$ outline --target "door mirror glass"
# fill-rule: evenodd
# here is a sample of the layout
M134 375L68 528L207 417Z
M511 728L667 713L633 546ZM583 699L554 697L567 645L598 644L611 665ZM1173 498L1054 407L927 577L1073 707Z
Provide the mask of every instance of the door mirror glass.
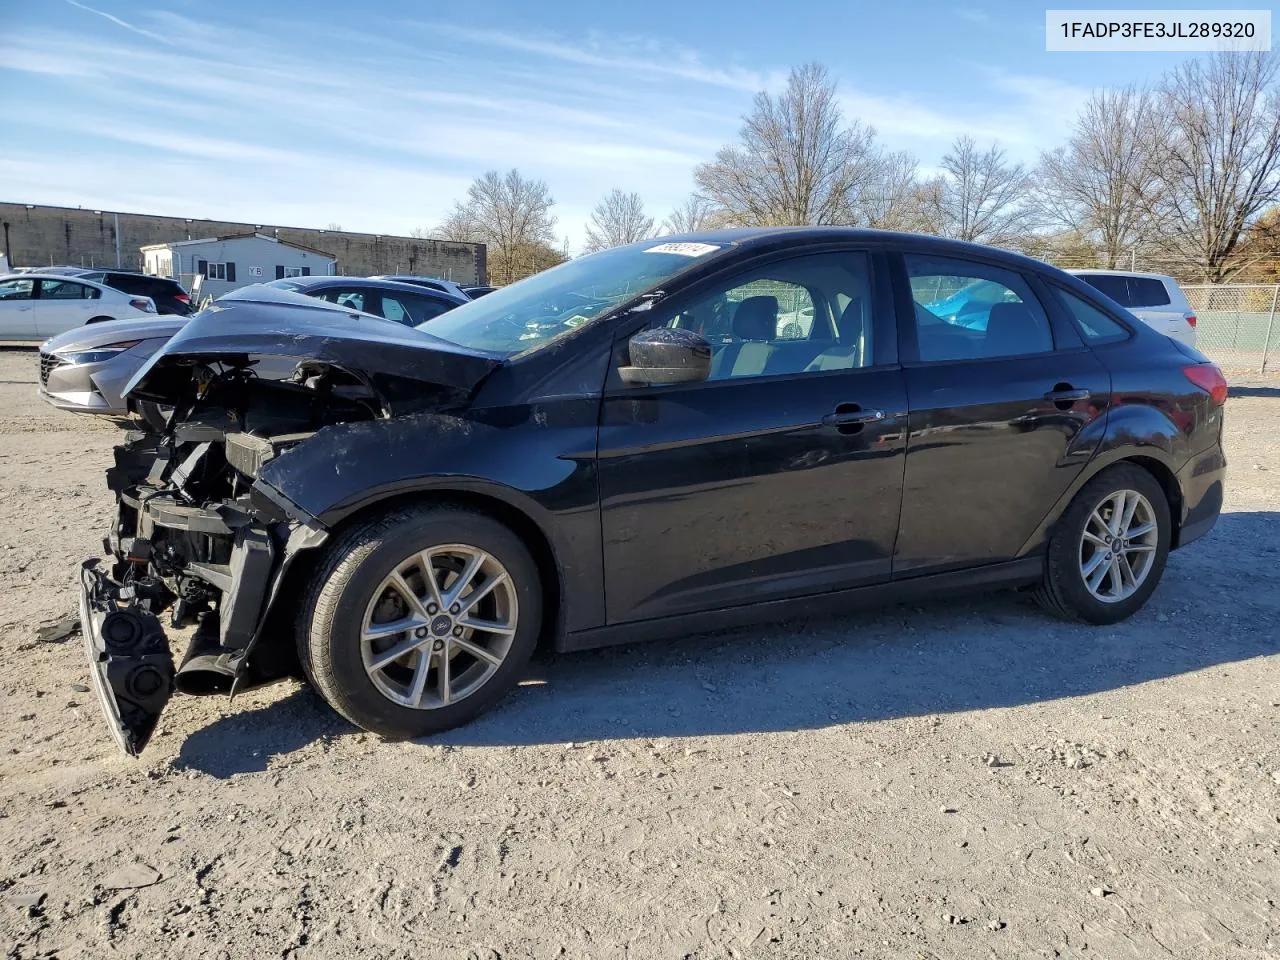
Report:
M635 386L696 382L708 380L711 368L711 347L706 339L694 331L684 329L659 328L642 331L628 341L630 365L619 368L619 375L624 383Z

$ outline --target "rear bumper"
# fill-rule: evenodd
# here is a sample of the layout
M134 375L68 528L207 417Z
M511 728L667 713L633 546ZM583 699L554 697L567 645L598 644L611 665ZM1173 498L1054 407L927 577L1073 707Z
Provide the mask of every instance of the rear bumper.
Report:
M1182 547L1208 533L1217 522L1223 505L1226 468L1225 456L1220 443L1192 458L1178 473L1176 478L1183 497L1182 514L1179 533L1174 547Z

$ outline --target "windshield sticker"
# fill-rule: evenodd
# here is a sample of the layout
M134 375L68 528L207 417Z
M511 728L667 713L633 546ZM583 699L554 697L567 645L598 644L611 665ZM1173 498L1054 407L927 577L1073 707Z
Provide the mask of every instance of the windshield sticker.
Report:
M575 328L589 321L592 318L578 314L576 314L563 321L563 325L570 328Z
M666 253L692 257L699 257L720 249L718 245L696 242L668 242L644 250L645 253Z

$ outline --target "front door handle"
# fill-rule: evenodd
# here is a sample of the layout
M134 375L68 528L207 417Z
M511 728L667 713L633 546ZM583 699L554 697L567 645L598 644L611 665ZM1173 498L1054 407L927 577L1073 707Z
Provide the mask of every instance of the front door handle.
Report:
M854 434L860 432L865 424L885 420L884 410L863 408L857 403L840 403L833 412L822 417L822 422L824 426L834 427L840 434Z

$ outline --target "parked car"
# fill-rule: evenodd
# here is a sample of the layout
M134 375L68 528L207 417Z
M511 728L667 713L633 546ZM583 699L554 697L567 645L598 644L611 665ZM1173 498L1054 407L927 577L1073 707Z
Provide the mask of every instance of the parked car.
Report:
M472 299L458 283L440 278L401 274L396 275L380 275L370 278L377 280L386 280L407 283L446 293L462 300Z
M186 316L150 320L141 325L136 321L122 321L73 330L51 339L41 346L39 396L60 410L104 416L127 426L141 425L159 429L164 422L157 405L127 401L121 390L154 353L186 323ZM255 285L285 290L330 302L345 309L385 318L404 325L419 324L464 302L447 295L393 282L341 277L299 277Z
M1196 328L1197 318L1186 296L1174 278L1160 274L1096 270L1072 270L1071 272L1156 330L1190 346L1196 346Z
M499 288L494 286L486 285L466 285L461 287L462 292L472 299L476 299L494 291Z
M85 325L125 318L156 316L156 308L150 297L129 295L98 282L77 277L36 272L0 276L0 340L38 340Z
M84 564L81 613L94 679L115 738L130 753L142 748L170 694L237 691L289 675L306 675L323 697L353 723L387 737L427 735L466 722L495 704L515 683L539 643L563 651L908 598L947 588L1027 587L1052 614L1104 625L1129 617L1152 597L1171 549L1184 547L1214 526L1222 504L1224 377L1203 355L1144 326L1081 280L1023 256L943 239L842 228L727 230L643 242L572 260L412 328L349 322L333 311L244 300L195 317L137 373L126 395L176 408L165 435L131 438L117 448L107 484L118 496L107 559ZM939 288L960 289L979 280L1003 286L980 327L958 326L928 309ZM159 612L199 625L176 674ZM261 360L285 357L297 366L285 381L262 375ZM781 316L808 310L813 320L802 337Z
M273 280L266 285L291 290L411 326L422 323L469 301L465 294L432 288L383 277L360 278L356 277L313 276Z
M175 279L132 272L112 271L86 273L81 275L84 279L95 280L125 293L150 297L156 305L157 312L164 315L186 316L193 312L191 297L187 290Z

